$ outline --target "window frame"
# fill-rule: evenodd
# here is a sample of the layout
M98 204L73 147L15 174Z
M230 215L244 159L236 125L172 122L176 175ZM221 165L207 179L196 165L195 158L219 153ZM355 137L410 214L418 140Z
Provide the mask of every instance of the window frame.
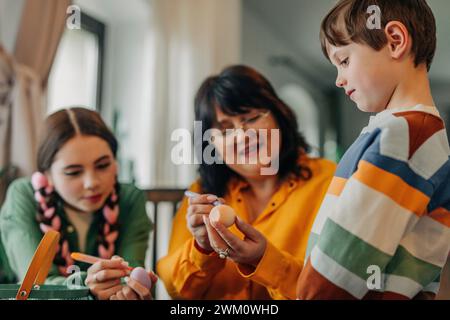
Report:
M98 55L97 59L98 63L97 68L97 80L96 101L95 111L101 112L102 108L103 78L104 61L105 53L105 42L106 28L105 24L82 11L81 14L81 29L93 34L97 37L98 41Z

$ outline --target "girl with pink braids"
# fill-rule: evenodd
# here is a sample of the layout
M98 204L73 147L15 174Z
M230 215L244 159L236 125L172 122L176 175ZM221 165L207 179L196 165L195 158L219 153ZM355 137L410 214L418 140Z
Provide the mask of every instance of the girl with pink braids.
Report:
M118 183L116 155L118 147L117 140L96 112L81 108L73 108L55 112L46 119L37 155L37 172L32 175L31 179L21 178L12 183L8 191L6 200L0 214L0 230L1 238L9 264L20 281L24 275L35 250L43 234L50 230L55 230L61 233L61 238L53 267L46 282L56 284L62 284L74 270L73 265L78 265L83 283L86 278L86 271L89 266L72 260L71 253L77 251L97 256L112 262L113 268L104 271L108 274L90 280L88 284L95 298L106 299L123 289L122 278L128 276L127 265L143 267L148 243L148 236L153 226L146 215L145 206L146 198L143 192L131 185Z

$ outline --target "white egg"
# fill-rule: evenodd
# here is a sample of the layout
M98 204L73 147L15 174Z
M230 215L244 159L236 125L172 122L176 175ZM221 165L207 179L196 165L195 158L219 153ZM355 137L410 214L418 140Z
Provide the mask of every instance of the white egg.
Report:
M221 222L224 226L228 228L232 226L235 222L236 216L234 209L232 207L225 205L221 205L214 207L211 211L209 217L212 222Z
M133 269L130 275L130 277L134 279L144 286L149 289L151 289L152 285L152 282L149 275L148 274L145 270L145 269L141 267L138 267Z

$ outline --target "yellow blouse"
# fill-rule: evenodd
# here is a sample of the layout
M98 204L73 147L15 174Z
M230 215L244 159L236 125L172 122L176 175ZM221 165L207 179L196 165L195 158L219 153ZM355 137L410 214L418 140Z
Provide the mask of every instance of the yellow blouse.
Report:
M174 219L168 255L159 260L157 266L158 275L164 283L169 294L175 299L206 299L210 300L225 299L296 299L296 283L302 268L309 234L315 217L336 168L335 164L327 160L319 159L303 158L302 162L312 170L313 176L307 182L292 175L287 178L273 196L264 210L251 224L267 238L267 248L258 266L254 268L237 264L229 259L220 259L216 253L205 254L198 250L193 237L187 228L186 215L188 204L187 198L184 199ZM233 179L229 182L227 195L223 196L227 204L234 208L237 214L248 223L249 215L245 200L241 192L248 184L239 179ZM200 184L196 182L189 189L195 192L201 192ZM242 233L233 225L230 230L243 239Z

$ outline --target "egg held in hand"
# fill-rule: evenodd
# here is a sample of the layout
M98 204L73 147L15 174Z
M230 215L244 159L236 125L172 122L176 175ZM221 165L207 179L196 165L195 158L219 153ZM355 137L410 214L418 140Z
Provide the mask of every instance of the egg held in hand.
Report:
M220 205L213 208L210 213L209 216L210 221L214 222L218 222L222 223L225 227L229 228L230 227L235 223L236 215L234 210L232 207L225 205Z
M138 267L133 269L129 277L137 281L148 289L151 289L152 285L152 283L151 279L149 275L145 270L145 269L141 267Z

